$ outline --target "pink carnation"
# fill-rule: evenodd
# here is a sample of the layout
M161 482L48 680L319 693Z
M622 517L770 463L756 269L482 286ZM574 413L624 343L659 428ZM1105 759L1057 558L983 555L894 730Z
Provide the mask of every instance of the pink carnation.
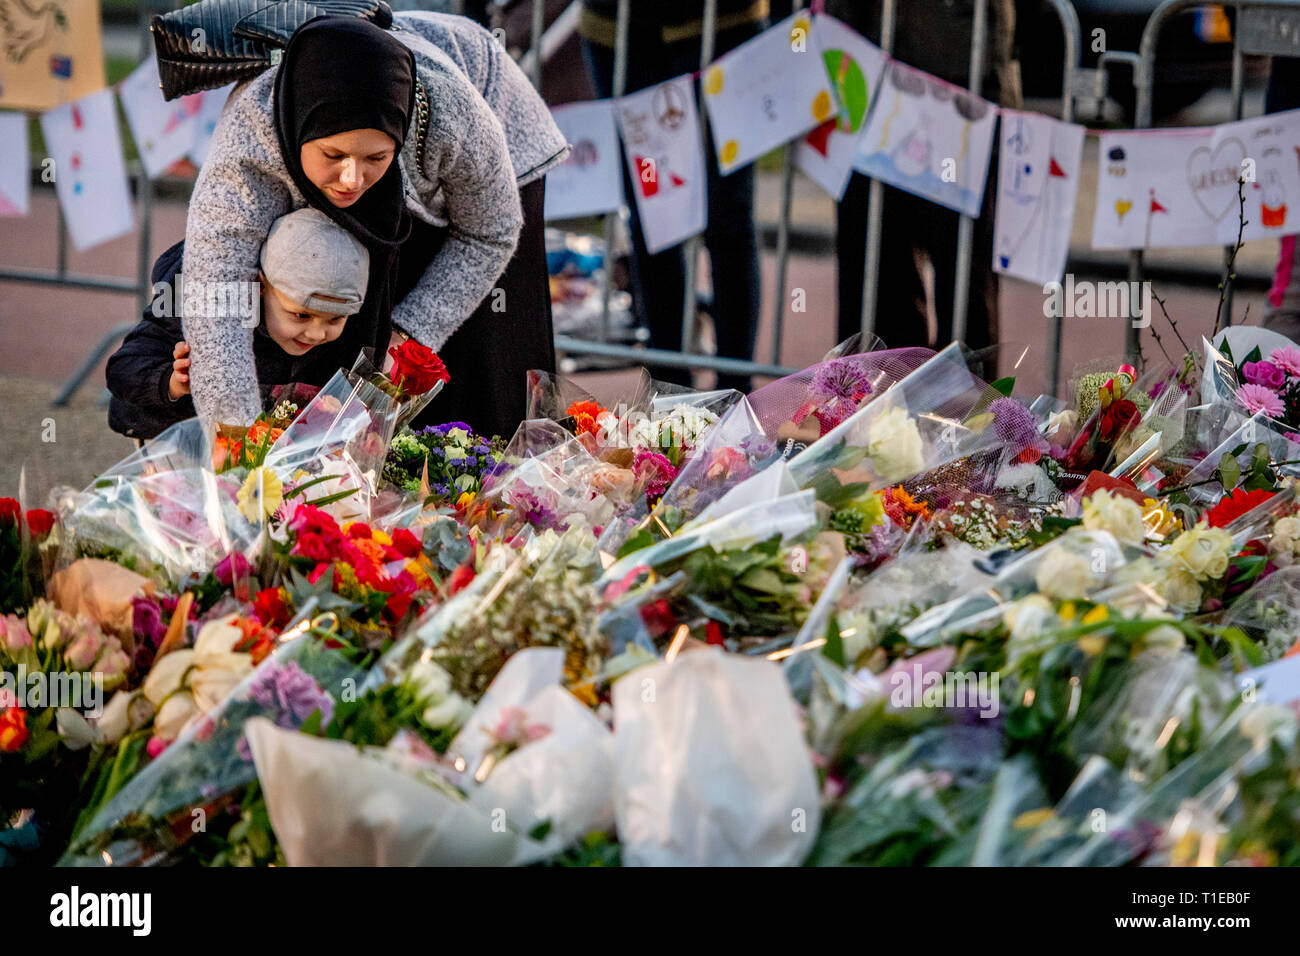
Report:
M1253 413L1263 412L1270 417L1275 418L1283 414L1284 408L1282 400L1274 391L1262 385L1254 384L1246 384L1241 387L1238 393L1239 399L1248 410Z
M1300 348L1292 346L1277 348L1271 354L1269 360L1290 375L1300 377Z

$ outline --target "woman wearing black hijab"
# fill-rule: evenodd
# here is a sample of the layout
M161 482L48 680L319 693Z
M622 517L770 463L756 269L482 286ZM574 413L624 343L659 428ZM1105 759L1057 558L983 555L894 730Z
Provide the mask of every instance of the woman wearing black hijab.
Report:
M525 372L530 368L553 369L550 315L541 229L542 175L563 158L568 148L539 97L491 36L464 18L399 14L394 33L354 18L317 18L296 31L278 65L233 94L219 122L192 199L186 234L185 289L200 291L215 283L255 279L258 251L272 220L295 208L311 204L353 232L371 251L371 277L365 305L330 350L314 357L302 380L319 381L352 362L363 345L385 351L393 328L441 352L453 380L426 413L438 420L465 420L482 432L510 435L524 414ZM205 314L204 304L186 296L184 331L192 352L191 385L197 411L206 424L246 424L261 411L249 331L232 318Z

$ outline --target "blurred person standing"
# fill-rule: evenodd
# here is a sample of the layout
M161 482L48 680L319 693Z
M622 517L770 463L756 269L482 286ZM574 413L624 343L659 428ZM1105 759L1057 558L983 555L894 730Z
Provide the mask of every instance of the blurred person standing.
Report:
M1268 306L1262 320L1264 327L1300 342L1300 243L1296 234L1281 237L1274 281L1267 295ZM1265 112L1270 114L1300 108L1300 59L1288 57L1272 57L1270 75L1266 96ZM1264 201L1269 202L1268 191L1270 183L1255 185L1265 190Z
M703 239L709 255L713 292L712 312L719 355L747 360L753 357L760 308L760 280L757 235L753 215L755 172L753 164L722 177L711 144L706 141L707 223ZM626 94L687 74L695 74L700 68L704 0L659 0L630 3ZM683 244L652 255L646 249L636 204L630 201L633 252L631 267L632 292L639 321L649 329L652 348L682 351L682 313L687 273ZM599 97L612 96L617 0L582 0L579 28L586 62ZM760 33L768 24L769 0L718 0L715 59ZM692 383L689 369L651 366L654 378L686 385ZM718 373L718 387L750 391L748 376ZM630 198L636 193L625 163L623 168L625 194Z
M957 253L959 213L885 184L882 238L874 330L889 348L916 346L941 347L951 341ZM974 22L974 0L903 0L895 3L894 58L964 88L969 82L969 59ZM869 180L855 171L837 209L836 246L838 269L838 338L842 341L861 329ZM997 342L998 284L992 269L997 158L996 140L981 213L974 230L965 343L974 350ZM1015 0L989 0L981 96L1001 106L1015 108L1021 105L1019 62L1014 58ZM815 0L812 7L838 18L878 45L881 32L881 0ZM932 339L929 315L932 307L938 334ZM933 267L932 285L927 279L926 261Z

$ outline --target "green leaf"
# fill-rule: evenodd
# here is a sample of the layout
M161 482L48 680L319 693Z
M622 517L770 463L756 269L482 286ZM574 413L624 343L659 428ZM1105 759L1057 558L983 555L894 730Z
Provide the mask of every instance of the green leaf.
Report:
M1221 484L1226 492L1235 489L1241 478L1241 469L1236 457L1231 454L1225 454L1221 459L1216 470Z
M845 656L843 641L838 623L833 615L827 624L825 637L826 641L823 650L823 655L842 668L847 666Z
M999 378L989 386L1006 397L1010 397L1014 388L1015 380L1014 376Z

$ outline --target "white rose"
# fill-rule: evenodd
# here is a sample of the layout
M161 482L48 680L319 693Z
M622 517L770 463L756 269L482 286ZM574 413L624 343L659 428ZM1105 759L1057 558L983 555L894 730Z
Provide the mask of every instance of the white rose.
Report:
M1199 581L1220 578L1226 573L1232 548L1232 536L1224 529L1199 525L1178 536L1165 550L1167 558L1178 562Z
M1174 654L1182 650L1186 642L1182 631L1170 624L1160 624L1143 634L1143 644L1145 649L1156 652L1161 655Z
M451 690L451 678L443 668L431 661L420 659L408 671L406 681L418 702L427 703L440 699Z
M882 413L870 424L870 436L867 449L873 468L880 479L887 483L897 482L916 474L925 469L924 445L917 423L903 408L891 407Z
M1039 563L1035 576L1035 582L1041 594L1057 600L1071 600L1085 598L1095 582L1089 558L1058 544L1050 547Z
M1300 556L1300 518L1289 516L1279 519L1276 523L1269 544L1269 554L1273 561L1280 566L1291 566Z
M458 727L466 721L472 713L473 709L466 700L457 694L451 693L439 703L426 708L422 715L423 722L431 728L436 729Z
M1194 611L1200 607L1203 599L1202 588L1192 573L1177 565L1166 568L1163 578L1157 582L1156 588L1158 593L1172 606L1185 611Z
M1091 495L1083 504L1083 527L1090 531L1107 531L1123 544L1141 545L1145 538L1142 508L1129 498L1119 495L1112 495L1109 491L1101 490Z
M107 745L115 744L127 733L143 726L154 712L154 705L144 695L125 691L120 691L112 697L95 724L98 741Z

